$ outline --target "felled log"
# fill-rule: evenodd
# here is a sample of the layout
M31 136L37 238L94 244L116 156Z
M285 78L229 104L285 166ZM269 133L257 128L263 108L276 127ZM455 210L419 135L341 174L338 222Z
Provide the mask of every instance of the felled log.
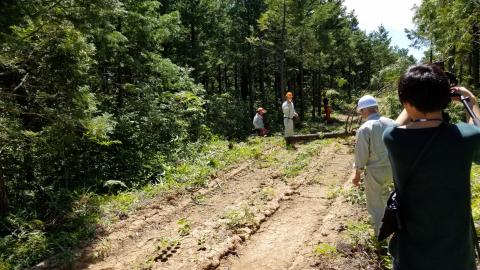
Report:
M292 135L294 136L285 137L285 139L288 145L289 144L296 143L302 141L309 141L321 139L334 138L344 138L355 135L355 132L346 132L344 131L340 132L336 132L318 133L312 134Z

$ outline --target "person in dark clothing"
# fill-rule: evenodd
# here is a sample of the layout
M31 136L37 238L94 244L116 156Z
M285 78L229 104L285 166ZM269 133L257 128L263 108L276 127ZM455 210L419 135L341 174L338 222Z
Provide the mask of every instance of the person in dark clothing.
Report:
M450 93L454 91L470 99L470 106L476 114L480 116L480 110L475 96L468 90L462 87L451 87L443 71L432 65L418 65L410 67L400 78L398 84L398 96L405 109L397 120L400 126L387 128L383 136L391 161L395 186L399 195L399 212L402 228L390 239L389 250L393 257L394 270L476 270L471 215L470 171L472 162L480 162L480 129L470 124L463 123L453 124L444 122L442 112L451 100ZM410 169L422 149L435 133L436 136L412 172Z
M330 116L332 111L331 106L329 104L329 100L326 96L323 100L323 104L325 117L325 121L328 123L332 122L331 121L331 116Z

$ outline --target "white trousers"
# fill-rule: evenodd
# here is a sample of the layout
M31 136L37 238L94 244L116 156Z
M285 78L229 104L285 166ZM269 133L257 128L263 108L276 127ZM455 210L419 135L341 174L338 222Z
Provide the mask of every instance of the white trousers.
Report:
M391 167L369 168L367 167L365 174L365 187L367 210L371 216L376 236L378 235L387 201L390 193L389 185L392 181L392 171Z
M285 137L289 137L294 135L294 123L293 119L284 118L285 133Z

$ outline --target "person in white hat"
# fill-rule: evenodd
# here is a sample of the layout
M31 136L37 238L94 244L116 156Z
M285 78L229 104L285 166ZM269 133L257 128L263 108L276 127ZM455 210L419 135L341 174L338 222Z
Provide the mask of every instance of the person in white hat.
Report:
M355 156L354 170L351 179L352 183L356 186L360 185L361 172L365 171L364 181L367 204L367 209L372 219L376 236L378 234L386 204L390 192L388 184L392 183L392 171L386 148L383 142L382 137L383 133L386 128L396 124L393 120L385 117L381 117L378 111L378 104L374 97L367 95L358 100L357 111L366 122L358 129L356 137Z

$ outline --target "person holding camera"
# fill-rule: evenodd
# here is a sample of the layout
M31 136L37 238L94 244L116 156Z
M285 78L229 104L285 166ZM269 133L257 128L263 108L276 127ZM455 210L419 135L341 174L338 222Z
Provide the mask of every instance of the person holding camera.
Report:
M480 112L476 98L470 91L462 87L451 87L448 78L438 66L421 64L410 67L398 80L398 95L405 111L396 119L400 126L386 128L383 139L388 150L392 166L395 186L398 197L399 209L398 213L399 229L390 240L389 247L395 270L475 270L474 237L471 213L470 173L472 161L480 162L480 129L470 124L463 123L451 124L444 121L443 112L452 99L458 101L458 97L453 98L451 94L460 95L469 99L469 106L479 116Z
M372 218L375 235L379 235L378 234L389 193L389 185L392 181L392 171L385 146L382 140L383 131L388 127L396 123L392 120L385 117L381 117L378 111L378 104L375 98L369 95L364 95L358 102L357 111L366 122L357 130L354 158L355 157L354 169L350 179L355 186L360 186L360 180L361 174L365 169L365 179L364 183L366 196L367 210Z

